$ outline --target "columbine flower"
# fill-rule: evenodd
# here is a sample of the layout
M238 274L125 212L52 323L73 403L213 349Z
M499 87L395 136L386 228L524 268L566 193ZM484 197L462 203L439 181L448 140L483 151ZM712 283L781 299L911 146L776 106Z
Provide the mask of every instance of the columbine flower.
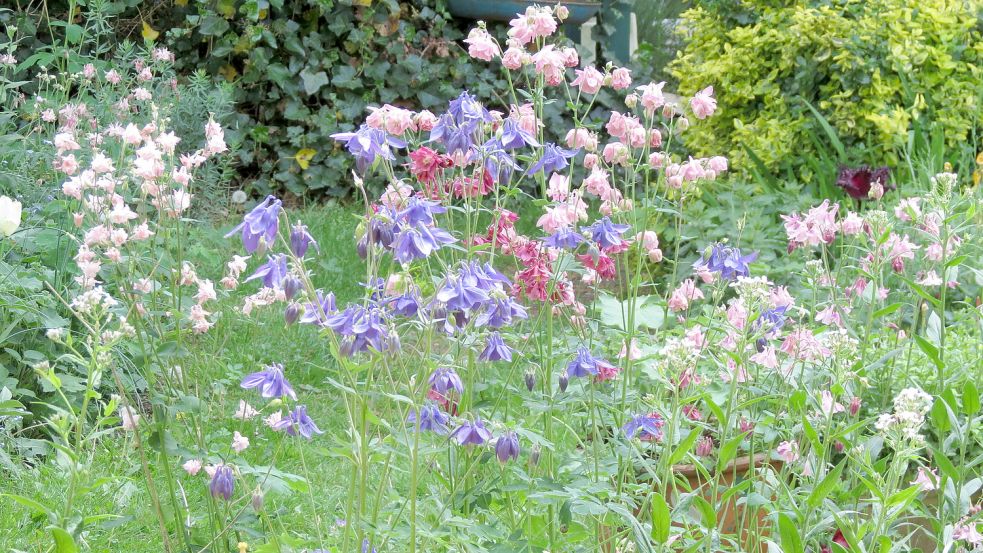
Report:
M466 421L451 433L450 438L454 440L460 445L482 445L491 439L492 434L485 426L481 419L477 419L472 422Z
M319 247L316 241L311 235L307 226L298 222L292 227L290 237L290 244L291 252L299 258L304 257L310 245L314 245L315 249L319 252Z
M265 288L274 288L279 287L288 273L287 258L285 254L277 254L268 256L267 262L262 265L250 276L244 281L247 282L260 278Z
M886 167L873 168L866 166L862 166L855 168L844 167L840 168L839 175L836 184L842 188L851 197L857 200L866 200L870 195L872 184L876 183L885 189L892 189L890 182L890 169Z
M418 415L416 410L411 410L407 418L407 422L414 425L417 430L425 430L434 432L438 434L446 434L448 431L447 424L449 421L449 416L441 410L438 406L431 402L428 402L420 408Z
M692 97L690 101L690 105L695 116L699 119L704 119L712 115L715 111L717 107L717 103L715 98L713 98L713 87L711 86L702 90Z
M566 373L569 378L592 376L596 376L603 371L609 371L615 367L605 360L593 357L588 349L580 346L574 359L568 364Z
M216 498L221 497L227 501L231 500L234 492L235 483L232 468L226 465L221 465L216 468L209 485L209 489L212 496Z
M249 447L249 442L248 438L244 436L239 432L235 430L231 446L231 447L236 453L240 453Z
M437 227L430 227L422 225L406 226L396 234L392 244L394 258L401 263L408 263L414 260L426 258L433 252L439 249L444 245L456 242L455 238L446 231Z
M505 463L510 459L517 459L520 452L519 440L517 434L513 431L507 431L497 439L495 447L496 456L501 463Z
M616 224L611 221L610 218L605 216L589 226L580 228L584 232L589 232L593 241L600 245L602 249L615 248L620 247L624 242L622 235L629 230L630 226L625 224Z
M367 307L360 305L350 305L342 312L327 317L322 324L344 337L342 344L342 352L346 355L364 351L370 347L376 351L382 352L398 349L398 344L394 335L390 334L385 311L377 307Z
M254 408L247 402L244 400L240 400L239 403L238 408L234 414L234 418L242 420L247 420L257 415L258 415L258 411Z
M288 435L293 436L300 435L307 439L311 439L314 434L322 434L323 432L307 414L306 406L302 405L298 405L293 411L288 412L286 416L271 427L275 430L285 430Z
M267 244L272 244L278 232L279 216L282 205L281 201L270 195L245 216L243 222L225 235L226 239L241 230L242 241L247 252L252 253L258 249L260 237L264 239Z
M373 128L363 124L357 131L353 132L331 134L330 137L338 141L344 142L348 151L356 158L356 168L361 174L374 163L378 157L389 160L395 160L390 147L405 148L406 142L390 135L382 130Z
M635 416L627 423L622 428L623 432L630 438L638 437L644 441L660 440L663 435L662 428L665 422L661 415L655 412L651 413Z
M505 344L498 332L492 332L487 339L486 346L479 356L479 359L489 361L497 361L501 360L508 361L512 361L512 351L510 347Z
M244 377L241 383L241 387L245 389L259 388L262 397L269 398L277 398L288 397L296 401L298 397L289 383L285 378L283 371L283 365L278 363L274 363L267 366L265 370L253 373Z
M553 143L547 143L544 148L542 156L527 171L528 176L543 171L547 174L554 172L560 172L569 165L567 160L577 155L580 150L568 150L557 146Z
M460 377L453 368L443 367L438 367L429 377L428 382L431 388L443 396L446 396L448 392L452 390L460 394L464 392L463 383Z
M509 116L502 124L502 133L498 143L506 150L512 150L528 146L539 147L540 145L536 139L527 131L513 118Z
M585 238L570 227L562 227L542 241L549 247L560 249L576 249L578 245L584 242Z
M777 454L785 463L793 463L799 459L799 452L798 443L793 441L782 441L775 450Z
M757 252L753 252L747 255L742 255L740 249L718 243L711 246L701 259L695 266L698 271L702 269L719 273L723 279L732 280L738 277L747 277L750 273L749 264L757 258Z
M916 478L909 484L913 486L919 486L920 490L924 492L931 491L938 489L939 477L935 469L927 469L924 467L919 467Z
M197 459L190 459L183 464L182 467L190 476L196 476L201 470L203 466L202 461Z

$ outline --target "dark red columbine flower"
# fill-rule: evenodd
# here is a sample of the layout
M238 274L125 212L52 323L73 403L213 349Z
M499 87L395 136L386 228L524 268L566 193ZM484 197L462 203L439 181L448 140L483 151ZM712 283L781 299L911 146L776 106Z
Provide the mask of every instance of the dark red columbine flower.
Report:
M841 530L837 529L833 537L832 542L841 546L844 550L851 551L850 546L843 534ZM821 547L821 553L832 553L832 547L827 545Z
M874 182L879 182L885 190L894 189L890 182L890 169L886 167L873 168L866 166L862 166L855 168L842 166L836 184L842 188L851 197L858 200L864 200L868 199L871 187Z

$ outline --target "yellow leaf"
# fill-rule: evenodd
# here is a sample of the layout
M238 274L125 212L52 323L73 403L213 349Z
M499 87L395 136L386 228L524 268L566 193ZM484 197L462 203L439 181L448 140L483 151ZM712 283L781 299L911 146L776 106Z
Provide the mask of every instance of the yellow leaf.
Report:
M226 63L219 71L227 81L231 82L234 81L238 74L237 70L232 66Z
M316 154L317 152L315 149L305 148L298 151L294 157L299 166L304 170L308 169L310 162Z
M367 7L371 6L373 0L353 0L353 5Z
M187 6L188 2L188 0L175 0L175 5L181 7Z
M152 28L147 22L143 21L142 24L142 35L145 40L152 41L156 40L159 36L160 32Z

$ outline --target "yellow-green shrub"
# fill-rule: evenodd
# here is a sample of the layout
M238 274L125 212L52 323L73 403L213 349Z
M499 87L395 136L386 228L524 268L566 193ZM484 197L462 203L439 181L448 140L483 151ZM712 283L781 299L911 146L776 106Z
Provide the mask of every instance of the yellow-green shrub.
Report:
M739 169L752 165L744 146L753 151L770 170L791 169L799 178L810 180L807 159L818 154L824 132L805 102L812 104L831 124L852 158L836 161L894 165L913 125L943 127L947 147L961 147L971 138L974 127L980 126L983 64L979 6L971 0L831 0L820 3L807 1L723 0L685 11L680 31L686 44L669 68L684 96L712 84L718 97L719 115L687 132L687 145L700 155L727 153Z

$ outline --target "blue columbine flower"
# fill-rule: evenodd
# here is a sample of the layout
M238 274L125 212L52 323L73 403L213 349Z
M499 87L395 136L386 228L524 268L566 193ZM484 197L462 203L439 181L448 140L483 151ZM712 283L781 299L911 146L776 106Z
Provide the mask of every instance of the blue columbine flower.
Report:
M406 208L398 212L397 217L408 224L415 226L421 224L429 226L434 224L434 215L444 213L448 210L437 202L411 197L407 202Z
M246 278L245 283L257 279L261 279L264 287L271 288L279 287L288 274L287 259L285 254L269 255L266 263L259 267L250 277Z
M315 423L307 414L306 406L302 405L298 405L293 411L288 412L287 416L283 418L271 427L275 430L285 430L288 435L293 436L299 435L309 440L316 434L323 434L323 431L319 429Z
M505 463L509 460L518 458L520 451L519 440L517 434L513 431L507 431L497 439L495 448L496 456L501 463Z
M444 245L456 242L455 238L446 231L437 227L430 227L422 225L406 226L395 236L392 246L394 258L401 263L408 263L414 260L426 258L433 252L439 249Z
M664 419L657 413L652 413L635 416L621 428L629 438L633 438L637 435L644 440L660 440L663 434L662 427L664 424Z
M540 145L534 137L520 126L516 120L509 118L502 123L502 132L499 144L505 149L512 150L528 146L539 147Z
M411 318L416 316L419 311L419 301L415 294L408 293L389 299L388 304L394 314L399 316Z
M512 360L512 350L502 339L498 331L491 333L487 339L485 348L479 356L479 359L487 361L498 361L503 360L509 362Z
M467 311L490 299L487 292L478 285L477 281L460 277L456 275L448 276L440 290L435 295L436 300L443 303L449 311Z
M462 394L464 390L463 383L460 377L453 368L443 367L438 367L430 376L428 380L431 389L446 397L447 393L453 390L459 394Z
M337 313L335 295L331 292L324 294L322 290L316 290L316 301L310 302L304 304L304 310L299 323L306 324L314 324L323 325L327 316Z
M747 277L750 273L749 264L757 258L757 251L747 255L742 255L740 249L718 243L711 246L701 259L694 265L698 269L702 267L710 271L719 273L724 280L733 280L739 277Z
M585 241L585 238L570 227L564 227L559 229L553 234L543 240L546 245L553 248L575 250L579 245Z
M209 489L212 496L216 498L220 497L228 501L232 498L234 491L235 484L234 480L234 476L232 468L226 465L219 465L215 470L214 474L209 484Z
M492 435L490 431L485 427L481 419L477 419L472 422L466 421L453 431L450 438L455 440L459 445L482 445L491 439Z
M390 147L405 148L407 142L389 135L384 130L372 128L364 123L356 132L336 133L329 136L338 141L344 142L348 151L356 158L356 166L359 172L363 172L376 161L378 156L388 160L395 160Z
M465 90L456 99L449 101L449 106L448 113L453 116L454 120L460 124L468 121L492 122L493 118L486 108L473 96L469 92Z
M484 158L484 167L493 182L497 184L507 183L511 178L514 171L519 168L513 157L504 148L498 139L491 139L484 144L480 150L476 149L477 153Z
M517 302L511 297L500 294L495 294L492 300L484 304L484 308L475 318L474 322L477 327L503 328L512 324L513 320L518 319L528 319L528 313L526 308Z
M527 170L526 174L531 175L535 174L541 171L548 175L553 172L559 172L566 168L569 164L567 160L577 155L580 149L570 150L561 148L552 143L547 143L544 148L542 156Z
M786 320L785 314L789 306L785 305L763 311L755 321L753 326L755 330L764 327L766 328L765 333L768 338L775 337L784 325Z
M386 314L382 309L375 306L367 307L355 304L349 306L342 312L329 316L325 320L324 325L343 337L342 344L342 353L349 355L367 350L370 347L378 352L398 350L398 343L389 331Z
M451 114L443 114L432 128L429 141L442 144L449 154L453 154L457 152L470 152L478 138L479 130L478 122L470 120L459 123Z
M625 224L616 224L611 221L609 217L605 216L591 225L580 229L585 232L589 232L593 241L600 245L602 249L621 246L623 243L622 235L629 230L630 226Z
M279 398L288 397L296 401L297 397L295 392L292 387L286 379L283 370L283 365L278 363L273 363L265 367L265 370L249 374L242 379L241 384L242 389L249 389L258 388L262 397L267 398Z
M310 245L314 245L319 254L319 247L317 243L310 233L308 227L298 222L292 227L290 237L290 247L293 254L299 258L304 257Z
M362 543L361 552L361 553L377 553L377 551L375 547L371 548L371 552L369 550L370 546L370 542L368 538L364 538Z
M449 421L449 416L440 409L437 405L432 402L427 402L419 409L419 416L416 410L411 410L407 418L407 422L412 424L419 430L431 431L442 435L448 432L447 424Z
M567 374L568 378L584 377L597 375L601 370L615 367L605 360L593 357L589 350L584 347L579 347L574 359L567 365Z
M264 238L267 244L272 244L278 232L279 216L282 205L281 201L270 194L264 201L253 208L244 218L243 222L231 230L225 237L230 237L240 230L243 244L247 252L252 253L258 249L260 238Z

